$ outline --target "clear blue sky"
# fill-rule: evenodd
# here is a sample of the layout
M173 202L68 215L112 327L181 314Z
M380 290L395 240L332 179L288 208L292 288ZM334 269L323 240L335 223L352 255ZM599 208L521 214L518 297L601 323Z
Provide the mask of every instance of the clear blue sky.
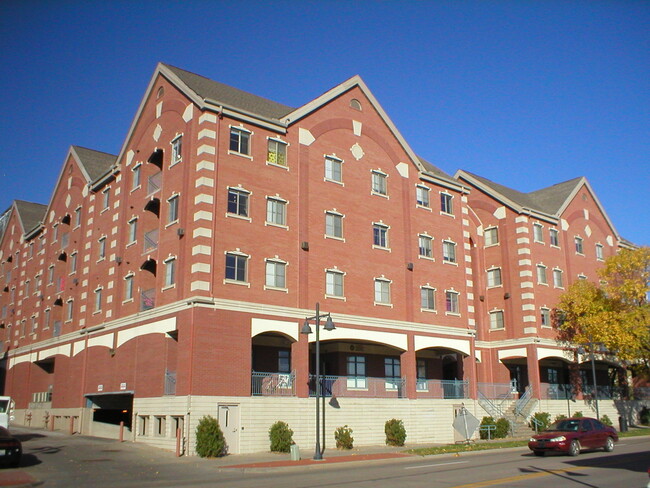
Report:
M163 61L291 106L300 106L353 75L360 74L416 153L452 175L461 168L524 192L528 192L579 176L587 177L621 236L640 245L650 244L650 1L421 1L417 2L365 1L128 1L2 0L0 9L0 212L17 199L48 203L69 145L78 145L117 154L158 60Z

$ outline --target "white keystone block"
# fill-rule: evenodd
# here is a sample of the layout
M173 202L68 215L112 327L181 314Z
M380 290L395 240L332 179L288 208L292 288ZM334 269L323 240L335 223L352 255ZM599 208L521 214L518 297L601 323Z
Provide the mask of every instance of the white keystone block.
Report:
M199 118L199 124L206 123L204 122L209 122L216 123L217 119L217 117L215 114L206 112L202 114Z
M197 179L195 183L195 187L205 186L210 187L214 187L214 179L205 177L201 177Z
M197 205L202 203L206 203L212 205L214 202L214 198L212 195L206 194L200 194L196 196L194 200L194 204Z
M523 305L522 306L522 311L534 311L535 309L535 305L533 304L525 304Z
M522 282L520 285L520 286L522 289L529 288L533 288L534 286L535 285L531 282Z
M201 245L197 245L192 248L192 255L211 255L211 247L209 246Z
M209 291L210 287L210 283L205 281L195 281L191 283L191 291L198 290L200 290Z
M208 129L202 129L198 134L198 139L208 138L211 139L216 139L216 133L214 130Z
M519 245L530 244L530 240L528 237L524 237L522 238L518 238L516 242Z
M202 237L212 238L212 230L208 228L195 228L193 232L193 238Z
M215 163L208 161L204 160L197 163L196 168L197 171L203 170L214 171L215 167Z
M194 263L191 268L191 272L194 273L200 272L205 273L209 273L211 272L211 268L210 264L202 263Z
M199 211L194 214L194 221L203 220L212 221L213 219L213 213L211 212L205 211L201 210L203 211Z
M517 253L520 255L525 254L531 254L531 250L528 248L520 248L522 249L518 249Z
M528 327L524 328L524 333L527 334L533 334L537 333L537 328L535 327Z
M210 154L214 155L216 151L214 146L213 146L205 144L200 146L197 149L197 155L206 154Z
M533 293L522 293L521 296L522 300L534 300L535 298L535 294Z

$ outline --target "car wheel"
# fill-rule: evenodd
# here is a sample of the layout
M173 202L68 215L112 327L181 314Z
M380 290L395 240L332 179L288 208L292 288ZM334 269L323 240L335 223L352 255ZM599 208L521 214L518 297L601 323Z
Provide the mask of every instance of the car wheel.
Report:
M604 446L604 451L607 452L612 452L614 449L614 442L612 438L613 437L608 437Z
M574 440L570 444L569 448L568 453L570 456L577 456L580 452L580 447L578 441Z
M535 456L539 456L541 457L545 456L545 452L544 451L540 451L536 450L537 451L534 451Z

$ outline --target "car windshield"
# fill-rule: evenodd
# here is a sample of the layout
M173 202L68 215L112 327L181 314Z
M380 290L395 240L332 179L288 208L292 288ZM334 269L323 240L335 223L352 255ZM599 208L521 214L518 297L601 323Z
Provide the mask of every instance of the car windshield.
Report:
M548 430L555 431L570 431L577 432L579 428L580 420L562 420L555 423L550 426Z

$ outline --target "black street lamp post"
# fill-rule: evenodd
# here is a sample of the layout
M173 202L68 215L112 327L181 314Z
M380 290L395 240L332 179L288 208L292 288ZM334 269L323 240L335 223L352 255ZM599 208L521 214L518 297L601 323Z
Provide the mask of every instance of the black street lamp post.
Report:
M598 389L596 379L595 359L594 352L594 346L598 344L602 350L602 343L594 343L590 337L588 344L590 352L590 358L592 370L592 375L594 395L595 408L596 412L596 416L599 421L600 417L599 414L598 395ZM578 352L584 354L584 347L580 346L578 349Z
M316 303L316 315L307 317L300 333L308 335L312 332L309 322L315 319L315 350L316 402L316 442L313 460L322 460L322 453L320 445L320 402L321 392L320 369L320 341L319 337L320 319L327 317L324 329L330 331L335 329L330 313L324 314L320 314L319 303Z

